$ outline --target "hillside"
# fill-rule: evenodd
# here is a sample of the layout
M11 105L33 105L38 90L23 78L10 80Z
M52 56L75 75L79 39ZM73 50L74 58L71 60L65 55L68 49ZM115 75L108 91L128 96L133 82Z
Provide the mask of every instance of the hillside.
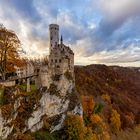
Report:
M93 96L95 100L97 100L103 95L109 95L111 100L112 107L116 109L119 113L121 118L122 126L122 128L129 128L135 126L135 125L140 123L140 68L130 68L114 66L96 65L90 65L88 66L75 66L75 72L76 86L79 94L82 95L91 95ZM108 120L109 118L110 112L108 108L104 111L104 115ZM128 118L127 116L131 116L132 122Z
M140 85L140 68L128 68L115 66L95 65L90 65L88 66L75 66L75 80L71 78L70 73L66 73L62 76L58 77L58 75L54 77L51 84L49 88L46 87L34 90L28 93L23 89L22 85L17 85L14 87L9 87L9 88L1 86L0 95L0 139L15 140L19 139L22 140L91 140L140 140Z

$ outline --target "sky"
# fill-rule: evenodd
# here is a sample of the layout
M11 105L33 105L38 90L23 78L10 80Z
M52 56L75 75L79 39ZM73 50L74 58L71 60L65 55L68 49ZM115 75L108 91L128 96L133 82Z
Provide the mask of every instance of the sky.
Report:
M48 55L49 49L49 42L48 38L49 34L48 29L49 24L54 23L59 24L60 28L60 32L63 36L64 44L71 47L75 54L75 65L101 64L112 65L131 66L135 66L140 67L140 0L78 0L0 0L0 23L4 25L8 29L15 31L21 41L23 49L27 52L27 55L31 58L39 58Z

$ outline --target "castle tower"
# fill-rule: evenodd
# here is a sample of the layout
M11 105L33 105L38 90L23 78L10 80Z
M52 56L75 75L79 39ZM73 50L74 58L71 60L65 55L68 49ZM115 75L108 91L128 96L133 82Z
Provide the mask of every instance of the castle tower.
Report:
M50 54L54 47L55 48L59 43L59 25L55 24L50 24L49 27L49 31L50 41L50 45L49 43L50 47L49 50L50 48Z

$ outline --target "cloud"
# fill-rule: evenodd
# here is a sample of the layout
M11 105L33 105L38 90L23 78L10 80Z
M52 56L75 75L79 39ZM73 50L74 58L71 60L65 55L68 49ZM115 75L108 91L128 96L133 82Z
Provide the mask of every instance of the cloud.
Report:
M111 34L122 26L131 18L135 18L136 16L140 16L139 14L140 12L140 1L138 0L121 0L121 2L119 2L115 0L100 0L101 10L104 16L100 23L99 28L99 30L101 30L103 34L107 35L111 35Z
M140 27L139 29L140 21L140 0L121 0L121 2L116 0L97 0L99 1L91 0L70 0L60 0L62 1L54 0L10 0L12 1L4 0L0 0L0 20L6 27L15 31L19 37L23 45L23 47L27 52L28 55L32 57L40 57L48 54L48 25L51 23L56 23L60 25L60 32L63 36L65 44L70 46L75 52L75 64L85 64L98 63L128 65L134 65L140 66Z

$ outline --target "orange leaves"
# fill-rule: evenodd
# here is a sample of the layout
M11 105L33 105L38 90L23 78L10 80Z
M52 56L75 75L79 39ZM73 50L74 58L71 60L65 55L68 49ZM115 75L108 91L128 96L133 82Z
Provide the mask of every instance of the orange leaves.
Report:
M85 114L89 116L93 113L94 106L95 104L92 96L81 96L81 101L83 109Z
M20 47L20 41L17 36L14 32L7 29L3 26L0 26L0 67L1 65L0 70L0 72L4 81L6 78L6 73L11 72L15 71L14 70L14 65L18 64L17 63L16 59L17 60L19 59L19 55L18 50Z
M94 115L91 115L90 119L92 124L98 124L102 122L102 118L98 115L96 114L92 114Z

